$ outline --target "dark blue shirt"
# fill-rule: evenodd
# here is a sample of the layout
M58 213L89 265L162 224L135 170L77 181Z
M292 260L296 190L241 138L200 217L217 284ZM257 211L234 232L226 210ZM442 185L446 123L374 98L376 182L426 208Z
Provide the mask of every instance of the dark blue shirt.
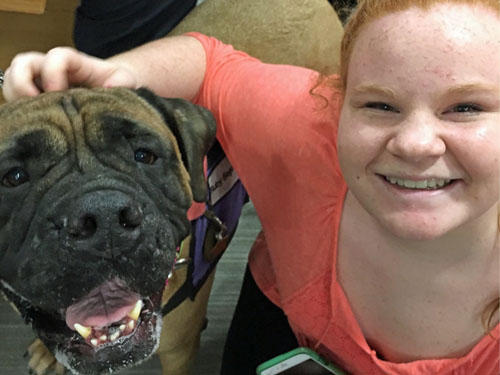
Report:
M150 41L163 37L179 23L196 5L196 0L82 0L76 11L74 31L74 42L77 49L94 56L105 58L127 50Z

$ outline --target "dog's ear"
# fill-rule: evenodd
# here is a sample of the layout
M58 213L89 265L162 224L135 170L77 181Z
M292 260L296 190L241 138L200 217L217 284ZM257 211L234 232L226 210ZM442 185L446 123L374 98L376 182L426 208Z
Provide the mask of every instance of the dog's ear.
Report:
M205 202L207 194L207 186L204 173L203 164L204 157L215 140L216 128L216 123L211 113L205 108L195 105L184 99L169 99L161 98L145 88L136 89L137 94L146 100L155 108L160 112L169 128L177 139L183 162L190 176L190 183L194 200L198 202Z

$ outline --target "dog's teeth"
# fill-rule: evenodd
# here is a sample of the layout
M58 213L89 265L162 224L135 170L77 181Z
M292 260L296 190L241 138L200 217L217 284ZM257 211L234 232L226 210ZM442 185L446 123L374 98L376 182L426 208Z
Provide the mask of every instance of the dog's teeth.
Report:
M136 304L133 309L132 309L128 315L131 319L136 320L138 320L143 304L141 300L138 300Z
M118 331L114 333L110 336L110 341L114 341L120 336L121 332L119 331Z
M105 335L103 335L98 338L102 341L106 341L107 340L107 336Z
M74 325L74 329L85 339L87 339L90 335L92 331L92 328L81 325L82 324L75 323Z
M127 325L123 324L119 326L119 330L123 332L125 330L126 326Z
M130 320L128 324L128 326L131 330L134 329L135 325L135 321L134 320Z
M93 339L92 338L91 343L93 346L97 346L98 344L98 340L97 339Z

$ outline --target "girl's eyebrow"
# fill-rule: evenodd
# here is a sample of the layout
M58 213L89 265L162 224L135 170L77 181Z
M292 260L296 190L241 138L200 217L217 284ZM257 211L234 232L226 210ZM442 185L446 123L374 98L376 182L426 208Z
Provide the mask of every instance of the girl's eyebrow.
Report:
M454 86L447 90L448 93L455 94L465 94L482 92L483 93L500 95L500 88L494 85L479 83L472 83L470 84L466 84Z
M478 92L489 94L500 95L500 88L492 84L476 83L471 83L469 84L465 84L453 86L445 91L448 94L461 94L480 93ZM368 85L364 85L353 88L353 95L370 94L382 95L391 99L394 100L398 97L393 90L389 88L372 84Z
M395 92L391 89L386 87L375 85L363 85L357 87L353 89L353 95L371 94L380 95L387 97L392 100L396 100L396 96Z

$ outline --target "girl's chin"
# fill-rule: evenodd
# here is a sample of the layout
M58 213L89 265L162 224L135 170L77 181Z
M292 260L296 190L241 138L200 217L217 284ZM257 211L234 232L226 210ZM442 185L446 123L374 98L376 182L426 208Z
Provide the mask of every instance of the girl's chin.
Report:
M383 220L379 220L379 223L389 232L395 237L406 240L421 241L429 241L441 238L455 229L454 225L441 222L437 220L419 220L414 218L408 219L394 217L392 218Z

